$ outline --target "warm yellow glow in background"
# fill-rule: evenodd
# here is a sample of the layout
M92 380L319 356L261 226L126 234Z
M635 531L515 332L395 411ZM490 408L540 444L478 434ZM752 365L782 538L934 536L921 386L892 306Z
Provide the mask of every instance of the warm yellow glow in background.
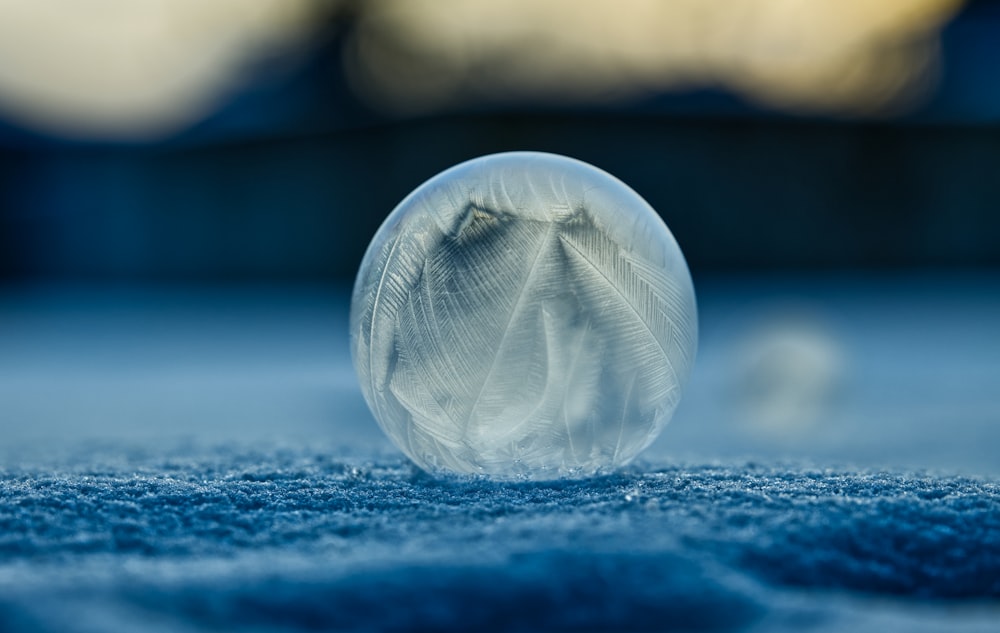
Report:
M0 0L0 108L5 116L22 124L70 136L152 137L170 133L206 115L256 55L273 46L286 44L305 36L320 4L313 0Z
M394 113L424 113L468 103L513 100L578 103L625 100L667 90L717 86L778 110L842 114L881 114L905 108L933 82L937 56L937 31L960 7L959 0L368 0L351 9L357 20L346 44L347 74L357 93L375 106ZM177 131L205 116L261 55L306 41L318 25L343 7L337 0L0 0L0 115L23 125L69 136L156 137Z
M407 111L432 109L467 99L528 96L552 100L613 100L669 89L714 86L726 87L763 104L796 111L875 113L907 103L924 86L934 69L937 29L958 9L961 0L621 0L610 2L579 0L454 0L385 0L369 3L354 43L357 65L353 76L360 91L387 108Z

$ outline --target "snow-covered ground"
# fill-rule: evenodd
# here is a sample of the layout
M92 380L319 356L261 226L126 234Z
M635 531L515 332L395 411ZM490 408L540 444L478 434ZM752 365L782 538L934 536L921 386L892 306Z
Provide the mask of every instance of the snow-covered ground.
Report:
M1000 611L1000 278L912 276L879 278L719 279L698 283L703 335L695 373L675 419L642 459L623 473L577 482L507 483L429 478L406 463L377 430L357 388L347 353L346 288L6 288L0 298L0 631L429 630L995 631Z

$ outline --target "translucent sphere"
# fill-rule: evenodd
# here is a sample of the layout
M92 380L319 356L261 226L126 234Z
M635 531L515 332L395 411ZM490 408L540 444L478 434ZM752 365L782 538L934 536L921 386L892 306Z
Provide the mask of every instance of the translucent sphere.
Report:
M365 398L382 429L407 456L425 470L489 475L493 477L547 479L605 472L628 462L653 441L676 409L696 351L697 317L692 281L683 256L667 226L638 194L608 173L577 160L546 153L514 152L486 156L457 165L430 179L405 198L384 222L366 252L354 288L351 310L351 353Z

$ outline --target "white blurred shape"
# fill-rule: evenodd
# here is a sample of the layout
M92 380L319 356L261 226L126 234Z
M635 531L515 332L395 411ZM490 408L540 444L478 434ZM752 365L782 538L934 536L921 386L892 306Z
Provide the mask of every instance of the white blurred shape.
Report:
M763 320L745 334L734 359L732 391L741 417L763 433L776 435L793 434L808 430L823 419L827 419L845 372L846 360L842 345L831 330L819 319L795 313L781 313Z

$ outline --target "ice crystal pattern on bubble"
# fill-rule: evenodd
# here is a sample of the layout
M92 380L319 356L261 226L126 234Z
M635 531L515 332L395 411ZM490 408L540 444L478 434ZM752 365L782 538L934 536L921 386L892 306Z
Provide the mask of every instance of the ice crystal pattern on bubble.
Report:
M464 163L426 182L398 206L378 232L362 263L352 301L352 354L365 397L383 430L421 468L508 477L546 478L606 471L630 461L655 438L676 408L696 350L697 322L692 283L681 252L666 226L636 193L606 173L578 161L554 155L523 152L489 156Z

